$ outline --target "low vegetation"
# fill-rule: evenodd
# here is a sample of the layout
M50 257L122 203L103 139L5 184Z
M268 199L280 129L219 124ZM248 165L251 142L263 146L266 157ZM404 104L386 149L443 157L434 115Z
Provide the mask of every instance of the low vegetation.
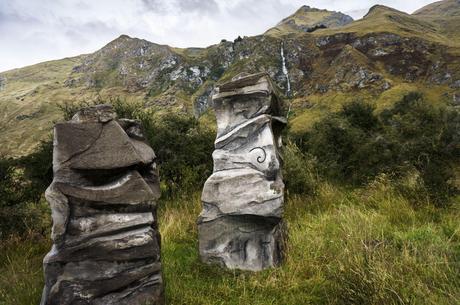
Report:
M288 225L289 237L285 263L279 268L258 273L225 270L200 263L198 256L196 220L201 209L199 191L212 170L211 156L215 134L209 124L186 115L157 113L143 108L140 104L111 100L119 116L141 120L145 128L145 132L157 155L161 173L163 195L159 203L159 220L162 237L162 259L168 304L447 304L460 303L460 199L454 173L459 164L459 115L457 110L444 106L431 106L420 94L412 93L384 111L376 112L372 106L362 101L348 103L336 111L325 114L309 130L286 133L287 144L283 152L286 189L285 219ZM51 180L51 141L47 140L34 154L18 159L1 158L0 168L0 304L38 304L43 286L42 259L50 247L50 215L42 193ZM69 119L80 105L62 108L65 118Z
M305 132L291 134L294 143L299 147L299 151L304 159L309 155L321 175L339 183L345 182L352 185L365 185L383 172L396 180L405 181L413 180L420 186L416 193L426 195L439 205L446 204L450 196L456 192L455 179L455 169L460 161L460 113L452 107L434 106L426 101L421 94L414 92L406 95L394 105L384 110L377 115L372 105L361 101L355 101L344 105L341 110L335 113L330 113L313 125L311 129Z
M416 208L389 183L385 176L381 176L367 187L351 190L324 183L317 188L315 196L288 196L285 212L289 230L289 245L286 261L281 268L257 273L224 270L202 264L198 259L196 221L200 208L200 197L198 192L190 196L160 201L159 215L162 238L162 261L168 304L406 304L422 304L445 305L458 304L460 300L459 260L460 256L460 206L458 200L448 208L438 208L424 201L422 208ZM48 239L34 235L26 235L24 239L12 238L2 244L0 254L0 304L34 305L38 303L43 285L41 261L51 245Z

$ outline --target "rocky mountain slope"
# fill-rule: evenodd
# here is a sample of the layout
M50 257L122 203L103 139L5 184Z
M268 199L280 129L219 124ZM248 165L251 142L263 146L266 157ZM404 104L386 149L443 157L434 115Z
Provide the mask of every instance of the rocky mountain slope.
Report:
M344 103L357 98L368 100L376 104L378 111L395 102L405 93L415 90L422 91L432 103L460 105L460 38L458 34L460 4L459 0L446 0L424 7L411 15L383 6L374 6L363 19L355 21L343 14L303 7L260 36L239 38L203 48L178 49L123 35L111 42L95 53L45 63L0 73L0 139L3 144L0 148L0 154L16 156L29 153L40 140L47 136L54 121L60 119L59 104L120 97L130 101L136 101L159 111L184 111L199 116L206 114L214 87L240 73L267 71L291 103L290 121L293 131L305 129L328 111L334 111Z
M283 20L273 28L267 31L266 34L275 35L285 35L286 33L307 32L313 32L319 29L340 27L353 22L353 18L340 12L333 12L310 7L305 5L303 6L293 14Z

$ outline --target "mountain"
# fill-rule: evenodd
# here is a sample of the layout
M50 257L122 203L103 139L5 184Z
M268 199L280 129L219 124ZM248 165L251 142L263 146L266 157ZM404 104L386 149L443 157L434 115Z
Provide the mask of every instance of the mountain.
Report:
M272 35L284 35L288 33L311 32L323 28L336 28L353 22L353 18L340 12L331 12L331 11L314 8L304 5L293 14L290 16L284 19L273 28L267 31L265 34Z
M433 16L438 17L442 16L453 17L460 17L460 0L447 0L445 1L441 1L435 2L424 7L414 12L414 15L419 16Z
M230 79L241 72L251 73L265 71L272 77L290 103L290 125L293 132L307 129L325 113L339 109L342 104L357 98L373 102L379 111L392 104L408 92L416 90L424 93L429 100L438 104L460 104L460 44L458 32L460 21L455 11L460 9L459 1L446 0L423 8L411 15L382 5L373 6L365 17L355 21L343 14L304 6L263 34L259 36L238 38L233 41L224 41L206 48L176 48L122 35L95 53L53 61L0 73L0 140L3 144L0 148L0 155L16 156L29 153L39 141L49 135L53 122L60 119L59 105L117 97L142 103L147 108L153 108L159 111L181 111L207 118L210 98L216 85Z
M460 21L460 0L446 0L433 3L422 8L413 13L418 18L432 23L436 25L439 31L445 35L448 39L457 43L460 43L459 27Z

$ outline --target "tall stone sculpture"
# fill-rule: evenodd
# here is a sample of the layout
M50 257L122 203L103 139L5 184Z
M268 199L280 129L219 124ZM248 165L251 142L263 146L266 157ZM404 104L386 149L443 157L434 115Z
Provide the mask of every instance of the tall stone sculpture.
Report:
M155 154L145 141L140 124L132 120L117 119L110 105L99 105L81 110L68 122L56 124L54 131L54 145L53 162L54 180L45 193L51 207L53 223L52 233L53 247L44 260L45 285L40 305L116 305L164 304L160 257L160 240L156 220L156 201L160 195L158 174L155 162Z
M281 159L279 153L281 142L280 133L286 122L281 116L281 105L268 75L263 73L238 77L234 80L219 87L217 92L213 97L213 104L217 119L217 136L213 155L214 165L214 172L205 183L202 195L203 209L198 220L200 257L204 262L215 263L231 268L256 271L279 265L282 259L284 242L284 228L282 219L284 188L281 173Z

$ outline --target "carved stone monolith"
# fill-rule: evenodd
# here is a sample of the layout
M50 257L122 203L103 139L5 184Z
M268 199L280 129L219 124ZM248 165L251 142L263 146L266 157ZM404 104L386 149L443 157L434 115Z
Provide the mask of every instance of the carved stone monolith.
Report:
M257 271L267 268L278 266L282 260L283 254L285 232L282 218L284 195L284 186L281 173L281 159L279 153L281 142L280 133L286 122L281 116L281 103L267 74L262 73L239 77L219 87L217 92L213 97L213 105L217 119L217 136L213 155L214 171L205 183L202 195L203 209L198 219L199 241L199 250L202 261L209 263L216 263L229 268Z
M54 130L53 170L54 178L45 195L51 207L53 223L52 232L53 247L44 260L45 285L40 305L121 305L164 304L160 257L160 239L156 219L156 202L160 194L158 172L156 166L154 152L144 138L141 125L136 121L123 119L117 120L111 105L99 105L82 109L68 122L56 124Z

